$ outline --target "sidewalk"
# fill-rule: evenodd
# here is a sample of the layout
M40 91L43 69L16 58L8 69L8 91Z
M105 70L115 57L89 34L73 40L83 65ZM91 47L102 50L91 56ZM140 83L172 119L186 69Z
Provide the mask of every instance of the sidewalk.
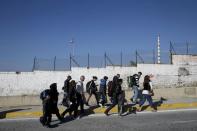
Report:
M9 107L1 107L0 110L0 119L11 118L37 118L41 116L42 114L42 105L37 105L39 106L27 106ZM157 106L157 109L160 110L167 110L182 109L197 108L197 98L182 98L178 99L171 99L160 101L162 100L153 100ZM97 114L102 113L104 112L106 108L104 107L98 107L94 106L88 107L85 106L86 111L88 115L93 114ZM133 109L137 106L136 105L132 105L130 101L127 107L126 105L127 110ZM145 105L148 103L145 103L143 110L144 111L150 111L151 109L151 108ZM117 113L117 107L114 107L111 111L110 113ZM60 105L59 106L60 113L61 112L66 108Z

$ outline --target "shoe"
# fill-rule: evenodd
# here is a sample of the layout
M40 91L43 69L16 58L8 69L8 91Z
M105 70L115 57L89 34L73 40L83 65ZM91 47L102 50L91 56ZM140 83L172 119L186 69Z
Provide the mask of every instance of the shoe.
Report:
M129 112L125 112L120 115L122 116L127 116L125 115L129 114Z
M153 112L157 112L157 109L153 108L152 111Z
M76 118L79 119L80 119L84 116L82 115L80 115Z
M43 119L43 117L39 117L41 118L39 119L41 124L44 126L45 125Z
M48 128L51 128L51 125L49 124L44 125Z
M87 103L85 103L86 106L91 106Z
M139 112L143 111L142 110L142 106L138 106L136 111Z
M62 118L58 120L61 122L59 123L63 123L64 121L64 119Z
M133 98L130 98L130 101L133 102Z
M108 112L106 111L103 113L107 116L109 116Z
M104 106L100 103L98 103L97 105L98 107L102 107Z
M64 119L64 115L62 114L60 115L62 119Z

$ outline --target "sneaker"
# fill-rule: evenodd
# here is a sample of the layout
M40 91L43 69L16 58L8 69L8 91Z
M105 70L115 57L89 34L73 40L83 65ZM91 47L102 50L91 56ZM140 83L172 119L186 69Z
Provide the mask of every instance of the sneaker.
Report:
M129 112L125 112L120 115L123 116L130 114L129 113Z
M102 107L104 106L100 103L98 103L97 105L98 107Z
M152 109L152 112L157 112L157 110L156 109Z

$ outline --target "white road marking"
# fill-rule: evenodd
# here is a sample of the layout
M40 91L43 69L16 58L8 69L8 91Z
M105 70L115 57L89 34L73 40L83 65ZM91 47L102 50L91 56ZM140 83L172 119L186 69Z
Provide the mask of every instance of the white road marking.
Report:
M189 120L185 121L175 121L172 123L177 124L182 124L186 123L197 122L197 120Z

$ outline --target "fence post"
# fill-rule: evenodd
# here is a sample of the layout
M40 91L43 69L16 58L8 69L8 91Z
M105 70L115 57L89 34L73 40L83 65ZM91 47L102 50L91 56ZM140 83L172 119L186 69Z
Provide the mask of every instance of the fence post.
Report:
M189 53L189 44L190 43L186 42L187 52L187 56Z
M106 53L105 51L104 58L104 62L105 68L107 66L106 57Z
M155 50L153 48L153 64L155 64Z
M72 59L71 54L70 52L69 58L70 70L71 72L72 64Z
M33 65L32 72L35 70L36 62L36 56L35 56L33 61Z
M172 42L170 40L170 64L172 64Z
M56 69L56 55L54 58L54 61L53 65L54 63L53 68L54 66L53 71L57 70Z
M137 53L138 55L137 51L137 49L135 53L136 57L136 67L138 62Z
M90 66L90 58L89 57L90 57L88 52L88 65L87 67L89 70Z
M120 63L121 61L121 68L123 63L122 63L122 51L120 55L121 55L120 57L121 59Z

